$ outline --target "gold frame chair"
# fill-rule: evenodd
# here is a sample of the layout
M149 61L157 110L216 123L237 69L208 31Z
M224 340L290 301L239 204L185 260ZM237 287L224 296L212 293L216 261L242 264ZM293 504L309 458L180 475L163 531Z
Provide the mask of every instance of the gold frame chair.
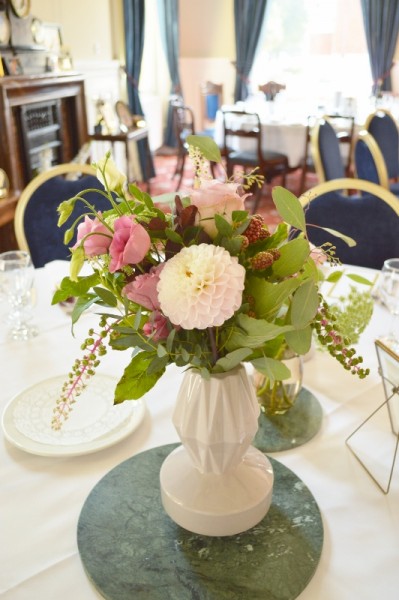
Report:
M54 177L62 175L78 176L79 174L92 175L96 176L96 170L90 164L66 163L63 164L57 165L38 175L26 186L22 192L16 207L14 222L14 229L18 247L22 250L29 251L29 247L27 241L24 228L24 215L26 207L29 202L32 195L44 182Z
M351 178L341 178L320 183L302 194L299 198L300 203L303 208L319 196L331 191L354 190L367 192L377 197L388 204L397 215L399 218L399 198L387 189L382 186L366 180Z
M371 155L375 165L380 185L388 190L390 190L388 173L384 158L380 149L377 143L372 135L366 130L361 130L358 134L355 146L359 140L363 141L367 147Z
M320 127L323 122L327 122L335 129L333 120L346 119L351 122L351 126L348 131L336 132L338 144L344 143L349 145L348 158L346 164L343 163L345 174L348 175L349 173L352 161L354 133L354 118L349 116L337 115L324 115L323 117L319 118L311 128L310 133L310 141L311 153L314 165L315 172L318 178L320 183L326 181L325 171L323 167L318 143L319 131Z

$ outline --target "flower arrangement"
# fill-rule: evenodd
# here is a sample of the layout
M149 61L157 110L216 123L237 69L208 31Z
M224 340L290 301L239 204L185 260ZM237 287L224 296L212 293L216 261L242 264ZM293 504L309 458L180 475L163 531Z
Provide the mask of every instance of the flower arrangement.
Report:
M348 370L362 378L369 373L359 365L363 359L341 341L338 345L332 335L328 308L319 290L322 277L318 262L321 255L332 264L339 264L332 245L324 245L315 251L307 239L305 217L298 199L282 186L273 189L273 200L283 220L271 233L260 215L249 215L245 207L246 193L242 184L235 181L220 182L211 178L207 166L209 161L220 162L220 151L212 139L200 136L189 136L190 154L196 168L195 187L184 196L175 195L173 212L162 212L148 194L126 181L125 175L118 170L109 154L95 165L98 177L110 202L110 210L101 214L85 199L85 191L59 205L59 226L71 218L76 202L83 202L88 209L82 221L76 220L65 234L65 243L70 244L77 227L77 241L71 249L70 277L65 277L53 298L53 305L72 296L77 299L72 315L73 325L93 303L101 308L98 331L91 330L82 346L84 354L74 365L54 411L53 428L60 428L89 377L93 374L108 346L115 350L130 350L131 358L115 390L115 403L140 398L154 386L169 364L198 369L204 378L233 369L242 362L249 362L272 381L284 380L290 372L280 359L284 346L299 354L305 354L309 349L314 329L323 344ZM246 186L260 184L260 177L251 172L244 181ZM92 273L86 277L79 274L85 261L92 267Z

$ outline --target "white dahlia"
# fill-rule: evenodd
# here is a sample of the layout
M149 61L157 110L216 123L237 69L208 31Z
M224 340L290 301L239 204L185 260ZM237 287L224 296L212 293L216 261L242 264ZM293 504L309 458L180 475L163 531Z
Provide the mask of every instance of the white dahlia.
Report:
M219 326L232 316L241 305L244 286L245 270L238 262L237 258L232 256L222 247L204 244L184 248L176 255L166 262L160 274L157 287L159 300L162 312L167 316L174 325L179 325L185 329L203 329L214 326Z

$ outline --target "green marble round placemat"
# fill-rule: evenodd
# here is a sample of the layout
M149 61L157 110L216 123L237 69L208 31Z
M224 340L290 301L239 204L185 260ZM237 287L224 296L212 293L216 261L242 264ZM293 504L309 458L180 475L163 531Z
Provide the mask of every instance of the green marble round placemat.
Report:
M316 397L306 388L302 388L294 404L284 415L268 416L263 413L260 414L258 422L259 426L258 430L253 442L254 446L263 452L274 452L286 450L300 446L310 440L319 430L321 426L323 414L321 406Z
M159 471L163 461L177 444L171 444L146 451L131 458L111 470L91 491L80 514L78 525L78 548L87 575L99 593L108 600L260 600L291 600L297 597L310 581L318 565L323 543L323 528L321 516L315 500L307 487L293 472L274 459L270 459L275 473L272 505L264 519L248 532L228 537L209 537L191 533L178 526L166 515L161 504L159 484Z

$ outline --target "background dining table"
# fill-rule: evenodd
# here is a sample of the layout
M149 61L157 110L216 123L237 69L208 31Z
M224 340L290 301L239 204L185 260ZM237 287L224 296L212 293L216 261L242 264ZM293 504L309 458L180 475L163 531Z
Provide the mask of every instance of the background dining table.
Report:
M348 449L344 440L385 400L374 345L374 339L387 331L390 317L387 310L377 301L370 325L362 335L358 348L371 372L368 378L362 381L347 372L326 353L316 350L304 364L304 386L313 392L322 406L323 416L321 428L312 440L297 448L272 454L274 458L293 471L311 491L320 509L324 527L324 542L320 561L312 580L298 597L302 600L356 600L397 600L399 587L399 472L395 469L389 494L384 495ZM142 422L133 432L113 445L96 452L73 456L39 456L17 447L1 436L0 449L1 486L0 491L0 596L2 600L93 600L100 597L85 574L77 548L77 522L86 498L100 479L121 462L144 450L179 441L170 418L181 377L180 369L170 366L165 375L145 397L146 413ZM53 377L68 373L73 362L81 353L80 346L96 317L92 314L82 317L72 336L70 319L58 305L50 306L53 291L68 269L67 263L55 262L36 270L34 316L40 335L26 342L8 341L6 337L6 299L2 296L0 304L1 411L24 389ZM129 361L129 352L108 352L97 372L119 378ZM346 271L365 274L374 280L379 273L364 269L346 267ZM327 288L326 295L330 300L339 296L341 283ZM370 432L370 454L376 452ZM180 598L177 588L174 597Z

